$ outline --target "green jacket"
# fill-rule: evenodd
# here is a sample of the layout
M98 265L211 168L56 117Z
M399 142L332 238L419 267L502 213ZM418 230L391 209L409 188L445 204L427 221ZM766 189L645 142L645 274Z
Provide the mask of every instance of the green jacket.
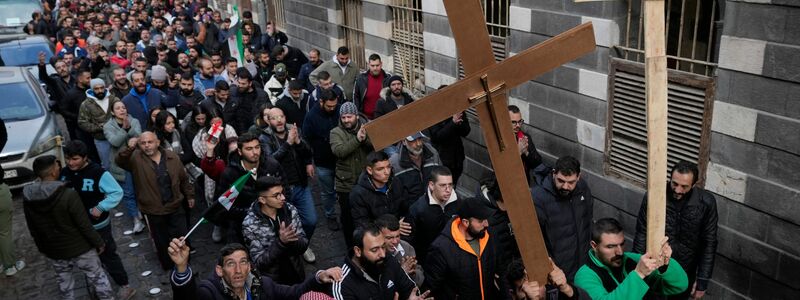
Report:
M92 135L95 140L106 140L103 130L104 125L113 115L113 104L120 101L120 100L110 92L106 92L106 98L108 101L108 108L105 112L97 102L97 99L94 94L93 90L89 89L86 93L87 97L80 105L78 119L78 125L80 129Z
M347 99L352 99L354 92L355 81L360 72L354 62L349 61L343 70L334 56L332 59L324 62L309 75L310 82L314 85L318 85L318 81L317 77L319 72L323 71L327 71L330 75L332 82L336 83L342 87L344 95Z
M592 299L599 300L624 299L642 299L649 291L659 295L673 295L678 294L686 290L688 286L688 279L686 273L677 261L671 258L667 268L663 273L659 270L655 270L648 276L643 279L633 272L622 272L623 279L621 283L613 276L611 270L596 257L593 251L589 250L589 257L590 261L579 269L575 277L575 285L585 290ZM588 264L592 264L608 272L608 276L613 279L617 286L612 292L607 291L601 278ZM628 265L628 263L637 263L642 255L625 251L623 261L623 270L632 270L636 267Z
M331 149L333 153L337 158L335 172L335 191L341 193L349 193L356 184L361 173L367 164L366 157L373 149L368 136L362 143L357 140L356 133L360 127L364 123L363 120L359 120L359 124L354 131L345 129L341 123L330 132L330 139Z

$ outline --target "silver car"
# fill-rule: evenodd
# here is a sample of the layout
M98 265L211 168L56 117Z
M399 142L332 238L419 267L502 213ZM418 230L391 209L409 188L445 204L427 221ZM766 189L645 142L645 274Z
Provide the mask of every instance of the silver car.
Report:
M54 113L49 110L47 96L32 74L24 67L0 67L0 116L4 120L8 134L8 141L0 156L0 162L4 170L5 182L12 188L19 188L32 181L36 178L32 170L32 163L36 157L49 154L60 156L60 148L57 141L60 137L58 129L54 121Z

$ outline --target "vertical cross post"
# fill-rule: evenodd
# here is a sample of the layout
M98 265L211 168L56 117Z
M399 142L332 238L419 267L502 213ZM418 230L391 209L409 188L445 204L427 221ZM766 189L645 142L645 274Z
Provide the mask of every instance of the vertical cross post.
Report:
M647 252L656 257L661 257L661 242L665 234L667 155L667 135L668 131L667 120L668 113L667 98L667 68L665 41L665 35L664 0L644 0L645 42L646 115L647 123L648 162L647 181L648 198L647 217Z

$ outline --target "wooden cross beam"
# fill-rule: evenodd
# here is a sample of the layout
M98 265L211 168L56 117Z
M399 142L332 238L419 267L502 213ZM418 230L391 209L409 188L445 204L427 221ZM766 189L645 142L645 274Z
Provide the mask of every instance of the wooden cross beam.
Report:
M657 257L661 257L661 241L665 234L666 194L667 152L668 117L668 90L666 48L665 41L665 0L644 0L644 4L645 74L648 163L647 178L647 239L646 251ZM608 0L573 0L578 2L610 1Z
M522 258L531 279L543 283L547 281L547 275L551 270L545 246L521 160L511 128L506 94L508 90L594 50L595 42L591 22L576 27L501 62L495 62L487 29L479 0L443 0L459 54L467 77L422 99L415 101L364 126L376 149L382 149L417 131L423 130L459 112L475 105L492 163L510 217Z

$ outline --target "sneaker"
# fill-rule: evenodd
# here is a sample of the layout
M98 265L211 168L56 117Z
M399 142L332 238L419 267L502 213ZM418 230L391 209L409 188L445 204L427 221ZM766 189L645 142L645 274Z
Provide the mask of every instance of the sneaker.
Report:
M212 240L216 243L218 243L222 241L222 231L221 227L217 226L214 226L212 234Z
M15 266L13 266L4 270L5 275L8 276L13 276L19 271L23 269L26 265L24 262L20 260L15 263Z
M315 255L311 248L310 247L304 252L303 257L303 258L306 262L310 263L314 263L316 259Z
M134 234L142 233L145 227L144 221L143 223L142 220L138 218L134 218L134 225L133 230Z
M120 288L119 292L117 294L117 299L127 300L132 298L136 293L136 289L129 287L131 286L125 286Z
M338 231L340 228L339 223L336 218L337 217L330 217L332 218L327 218L327 226L329 230L334 231Z

